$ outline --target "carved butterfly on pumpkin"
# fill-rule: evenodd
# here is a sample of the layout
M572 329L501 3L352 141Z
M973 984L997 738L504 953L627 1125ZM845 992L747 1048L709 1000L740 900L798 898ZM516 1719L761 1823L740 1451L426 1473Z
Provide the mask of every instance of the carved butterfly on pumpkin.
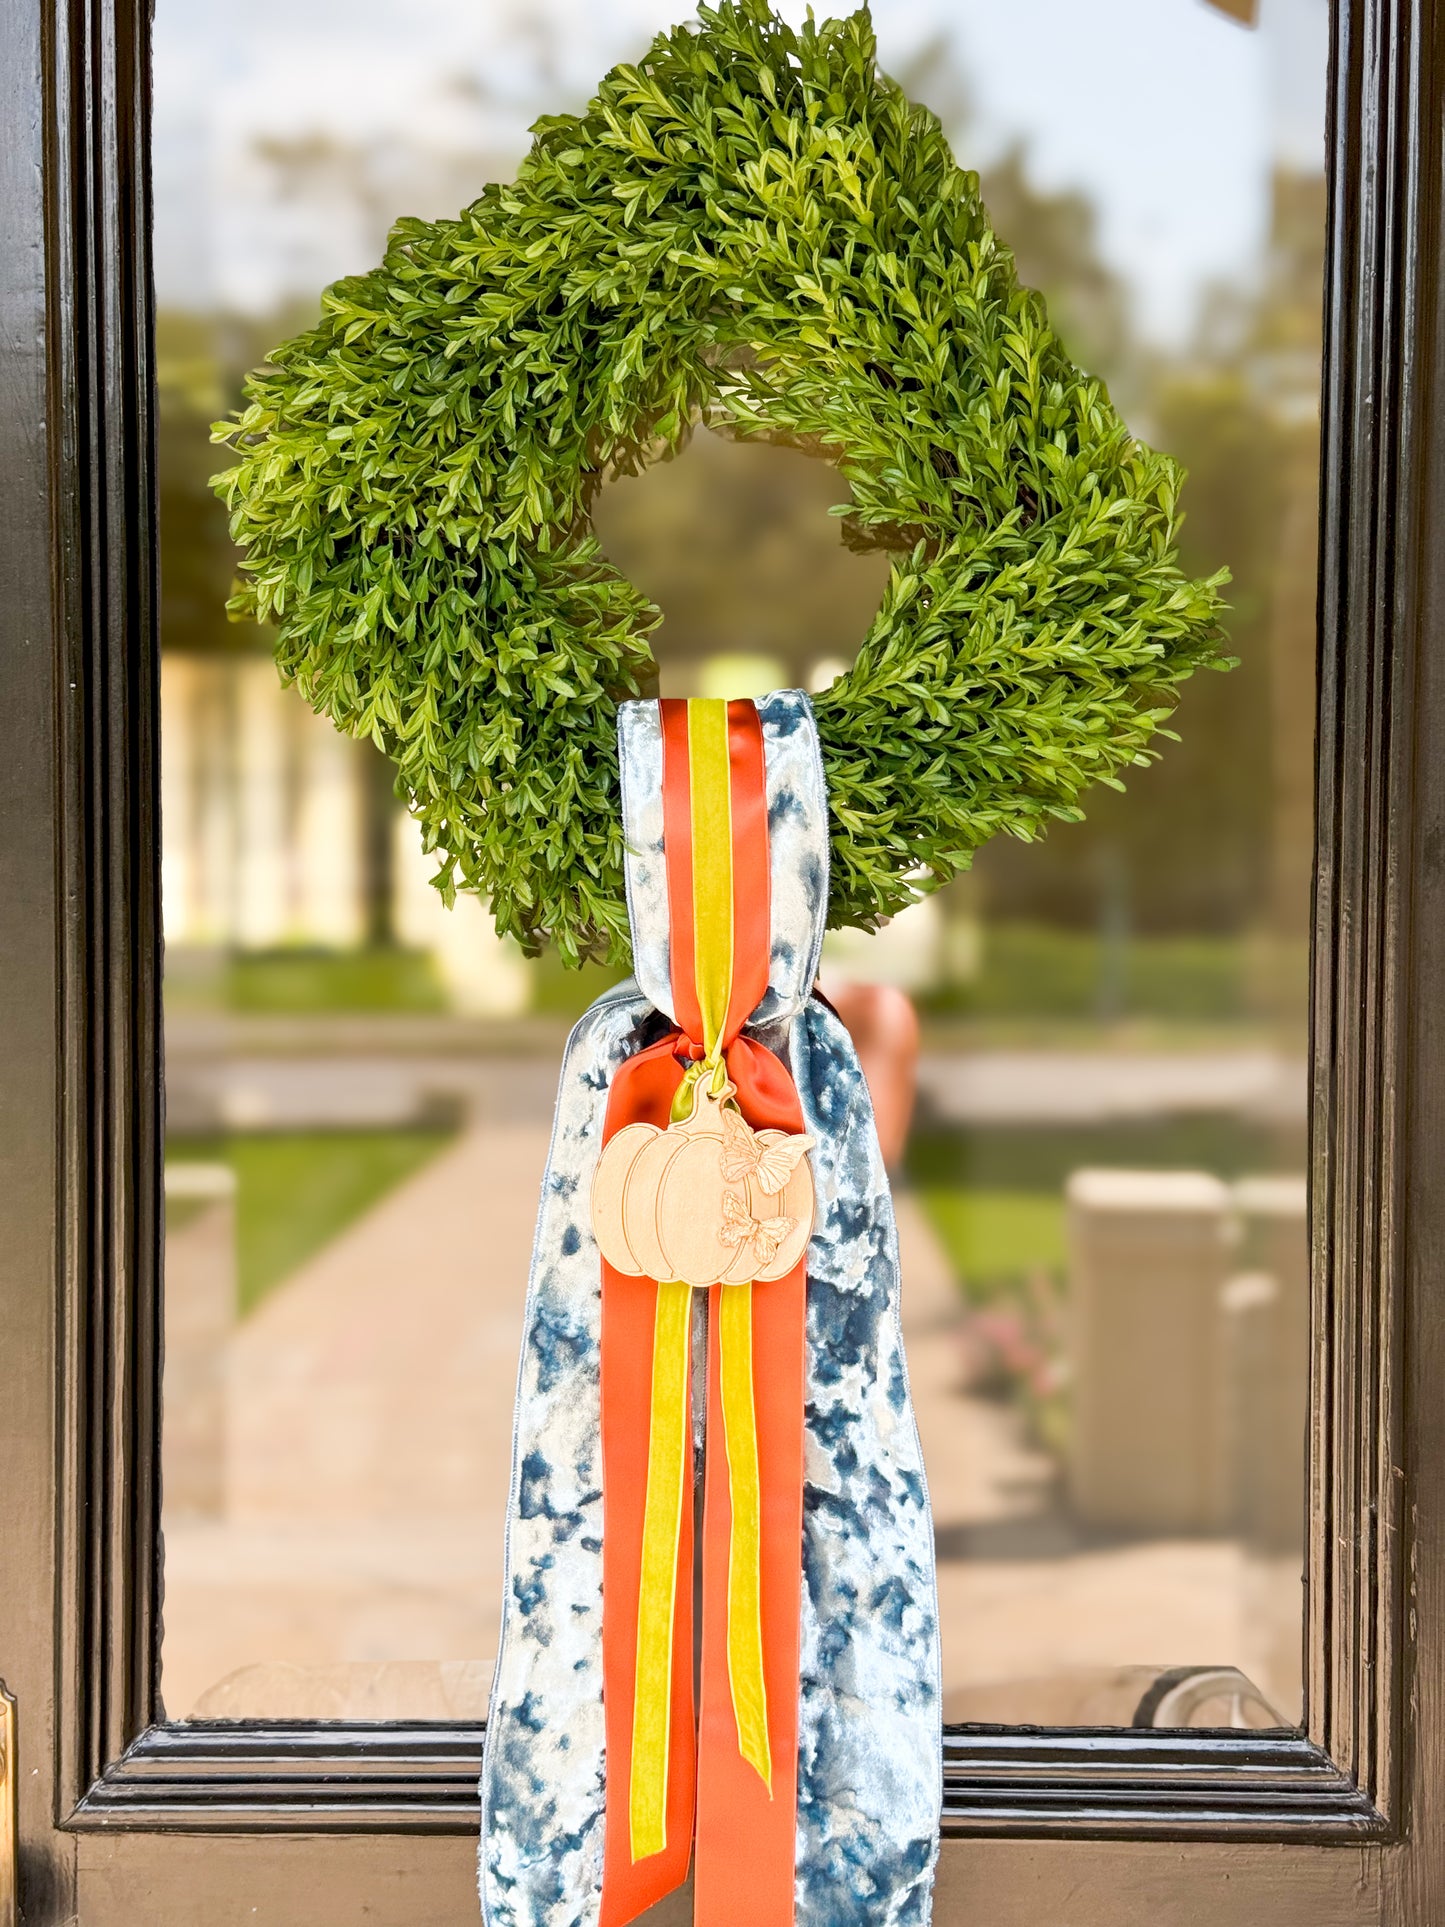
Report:
M764 1220L753 1218L735 1192L723 1195L723 1223L717 1235L725 1247L735 1249L750 1241L761 1267L771 1264L786 1237L795 1229L797 1220L781 1216Z
M804 1156L816 1141L813 1136L804 1134L776 1135L765 1143L736 1110L724 1110L721 1117L723 1136L721 1167L723 1177L729 1184L753 1177L765 1194L775 1195L784 1189Z

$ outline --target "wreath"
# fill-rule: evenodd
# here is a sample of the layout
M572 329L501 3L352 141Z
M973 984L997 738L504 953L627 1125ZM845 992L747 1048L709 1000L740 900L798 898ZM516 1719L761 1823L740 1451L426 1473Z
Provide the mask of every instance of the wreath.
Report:
M878 70L868 11L794 31L759 0L721 0L607 77L585 115L543 118L514 185L492 185L456 220L399 220L379 268L328 289L318 325L284 345L246 383L244 408L214 431L240 458L217 482L244 558L231 612L275 625L279 668L314 707L396 759L399 787L442 861L438 886L486 893L498 926L532 952L550 939L568 962L627 955L615 706L657 686L648 638L661 613L601 555L588 512L602 479L679 451L697 422L823 454L850 484L844 539L896 552L884 598L853 666L814 700L831 804L830 924L870 928L954 874L997 831L1033 839L1054 819L1077 819L1083 788L1150 759L1183 677L1221 657L1219 576L1191 582L1175 557L1179 467L1129 434L1100 381L1073 365L989 224L974 175L956 166L937 120Z

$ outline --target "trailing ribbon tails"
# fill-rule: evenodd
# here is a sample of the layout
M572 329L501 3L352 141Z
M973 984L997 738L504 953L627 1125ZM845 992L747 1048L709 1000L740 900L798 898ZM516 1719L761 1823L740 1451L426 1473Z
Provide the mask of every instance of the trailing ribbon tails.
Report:
M518 1395L504 1614L483 1769L481 1893L489 1927L623 1927L694 1873L694 1920L713 1927L926 1927L941 1791L937 1635L931 1529L898 1327L896 1239L865 1086L846 1033L811 991L826 905L826 803L808 699L792 691L761 702L627 704L619 719L636 983L606 994L581 1021L567 1049L534 1256ZM700 1450L704 1484L697 1546L694 1476Z
M781 1195L808 1144L797 1094L777 1057L739 1034L768 989L770 937L766 772L761 728L754 703L662 703L664 839L675 1033L623 1065L612 1085L592 1215L603 1252L601 1379L603 1466L603 1663L608 1765L602 1927L621 1927L686 1877L696 1820L698 1918L727 1867L715 1918L737 1920L738 1844L747 1841L755 1927L791 1927L801 1569L803 1399L806 1219L753 1216L749 1182L771 1154ZM722 1446L708 1457L703 1519L701 1721L694 1741L691 1538L692 1283L708 1284L707 1436ZM784 1275L753 1282L777 1260L780 1239L798 1253ZM669 1195L659 1201L659 1186L688 1159ZM650 1254L657 1276L636 1277ZM703 1270L681 1261L682 1244Z

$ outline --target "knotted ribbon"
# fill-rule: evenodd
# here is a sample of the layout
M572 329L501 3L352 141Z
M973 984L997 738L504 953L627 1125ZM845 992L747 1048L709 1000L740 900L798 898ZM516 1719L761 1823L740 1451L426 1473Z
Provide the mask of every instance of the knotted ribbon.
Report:
M706 1431L709 1442L703 1507L701 1709L694 1737L691 1375L693 1291L686 1283L628 1277L602 1262L603 1669L608 1761L601 1927L621 1927L686 1879L696 1829L695 1921L709 1927L746 1920L758 1927L792 1927L795 1830L806 1264L771 1282L715 1285L708 1290ZM664 702L661 706L665 859L675 1031L621 1065L608 1096L605 1141L629 1123L666 1124L686 1115L696 1082L730 1080L741 1114L754 1129L804 1130L798 1094L778 1057L739 1032L767 991L770 951L767 797L762 731L752 702Z

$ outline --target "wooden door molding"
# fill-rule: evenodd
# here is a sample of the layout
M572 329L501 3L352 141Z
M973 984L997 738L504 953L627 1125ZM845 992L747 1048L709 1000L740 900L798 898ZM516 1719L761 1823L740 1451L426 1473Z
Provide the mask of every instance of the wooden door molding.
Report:
M1306 1731L1387 1817L1397 1805L1404 1488L1402 1277L1406 1234L1401 1185L1411 955L1406 862L1412 823L1418 540L1439 512L1422 491L1421 452L1429 430L1424 389L1439 253L1427 244L1438 145L1433 10L1426 0L1379 0L1336 7L1329 131L1330 177L1323 392L1315 896L1313 933L1311 1147L1312 1358L1305 1648Z
M39 4L0 8L0 426L0 903L0 985L0 1194L4 1200L4 1262L0 1269L0 1327L4 1334L4 1394L0 1409L0 1649L0 1667L16 1694L27 1765L20 1778L21 1899L26 1921L67 1920L74 1912L74 1852L53 1827L59 1805L49 1735L56 1731L56 1499L59 1132L60 865L58 861L57 653L51 642L66 631L59 613L60 579L76 573L76 559L64 553L50 515L61 444L52 415L51 309L66 272L49 241L45 19Z
M58 1767L61 1810L68 1810L156 1717L159 1664L159 1437L162 1088L160 1007L159 792L149 167L149 11L142 0L56 0L48 17L47 70L52 506L56 580L57 839L61 873L59 1077L61 1163L58 1236L60 1294Z
M476 1829L477 1727L165 1723L159 1706L160 1559L158 1465L161 1103L147 16L144 0L16 0L0 12L0 311L6 356L0 559L0 983L0 1174L7 1184L0 1310L22 1349L0 1518L0 1660L33 1727L56 1742L22 1795L30 1920L67 1919L78 1865L96 1897L85 1921L141 1919L126 1895L150 1879L155 1921L184 1918L158 1897L195 1851L169 1830L248 1835L259 1881L309 1851L331 1866L339 1834L456 1834L455 1840L393 1842L396 1866L430 1867L450 1894ZM1335 0L1324 434L1312 1177L1314 1304L1306 1728L1297 1735L951 1729L946 1747L946 1846L940 1894L986 1893L991 1922L1058 1917L1059 1897L1098 1880L1100 1922L1375 1922L1393 1892L1392 1927L1433 1927L1445 1914L1445 1771L1445 1344L1438 1307L1445 1239L1445 472L1440 428L1440 35L1429 0ZM410 1923L431 1917L414 1887Z

